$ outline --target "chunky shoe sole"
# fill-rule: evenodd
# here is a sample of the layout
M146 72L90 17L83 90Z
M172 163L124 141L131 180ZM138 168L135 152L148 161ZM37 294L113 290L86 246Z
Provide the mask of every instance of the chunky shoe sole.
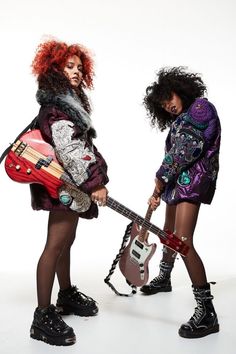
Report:
M200 338L208 335L211 334L219 332L219 324L218 324L214 326L206 329L205 330L197 331L184 330L180 328L178 332L181 337L186 338L192 339L193 338Z
M57 305L58 313L61 315L68 315L72 314L83 317L87 317L94 316L98 313L98 309L97 307L93 308L89 308L85 306L84 308L79 308L81 309L76 308L73 306L66 304L61 304L57 303Z
M73 345L76 341L76 336L72 333L70 336L69 334L62 336L54 337L56 336L51 336L47 334L38 328L34 326L31 326L30 333L30 337L37 340L40 340L46 343L51 345L62 346L66 346Z
M143 294L147 295L151 295L156 294L160 292L171 292L172 290L172 286L165 286L167 287L157 288L143 288L145 287L140 288L140 290Z

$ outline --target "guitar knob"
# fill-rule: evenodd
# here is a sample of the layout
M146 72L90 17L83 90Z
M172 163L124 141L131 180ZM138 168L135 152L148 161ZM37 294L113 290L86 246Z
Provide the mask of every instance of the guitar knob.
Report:
M16 165L15 168L18 172L21 168L20 165Z
M28 175L31 174L32 171L29 167L26 172L27 172Z

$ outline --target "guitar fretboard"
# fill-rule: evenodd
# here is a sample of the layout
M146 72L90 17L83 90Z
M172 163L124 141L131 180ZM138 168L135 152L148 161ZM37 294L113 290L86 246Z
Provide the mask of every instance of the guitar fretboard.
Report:
M116 211L127 218L155 234L166 241L168 238L166 233L162 230L156 226L151 223L147 220L139 215L135 213L131 210L114 199L109 196L107 198L107 206Z

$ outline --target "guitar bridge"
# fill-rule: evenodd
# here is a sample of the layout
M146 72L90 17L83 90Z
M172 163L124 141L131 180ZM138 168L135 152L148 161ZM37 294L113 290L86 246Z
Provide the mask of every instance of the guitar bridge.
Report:
M19 144L17 145L16 146L16 147L14 151L14 153L18 156L20 156L26 148L27 146L27 144L21 141L16 142Z

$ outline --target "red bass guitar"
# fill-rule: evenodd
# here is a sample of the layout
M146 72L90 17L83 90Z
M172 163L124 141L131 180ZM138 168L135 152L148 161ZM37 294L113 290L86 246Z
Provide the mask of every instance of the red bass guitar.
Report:
M63 168L58 162L52 146L43 140L42 136L39 130L35 129L22 135L13 145L5 160L5 168L6 172L11 179L17 182L24 183L36 183L44 185L48 192L52 198L58 198L58 189L64 184L68 184L77 190L77 188L65 172ZM161 243L185 256L188 251L188 246L183 242L174 234L165 232L149 222L147 219L143 218L109 196L107 198L107 206L131 220L137 225L135 227L139 233L137 226L143 227L146 231L150 231L159 237ZM140 239L134 239L135 246L142 248L141 242L145 241ZM121 268L125 269L125 264L122 259ZM150 259L152 251L147 254L147 259ZM145 264L145 259L141 261Z

